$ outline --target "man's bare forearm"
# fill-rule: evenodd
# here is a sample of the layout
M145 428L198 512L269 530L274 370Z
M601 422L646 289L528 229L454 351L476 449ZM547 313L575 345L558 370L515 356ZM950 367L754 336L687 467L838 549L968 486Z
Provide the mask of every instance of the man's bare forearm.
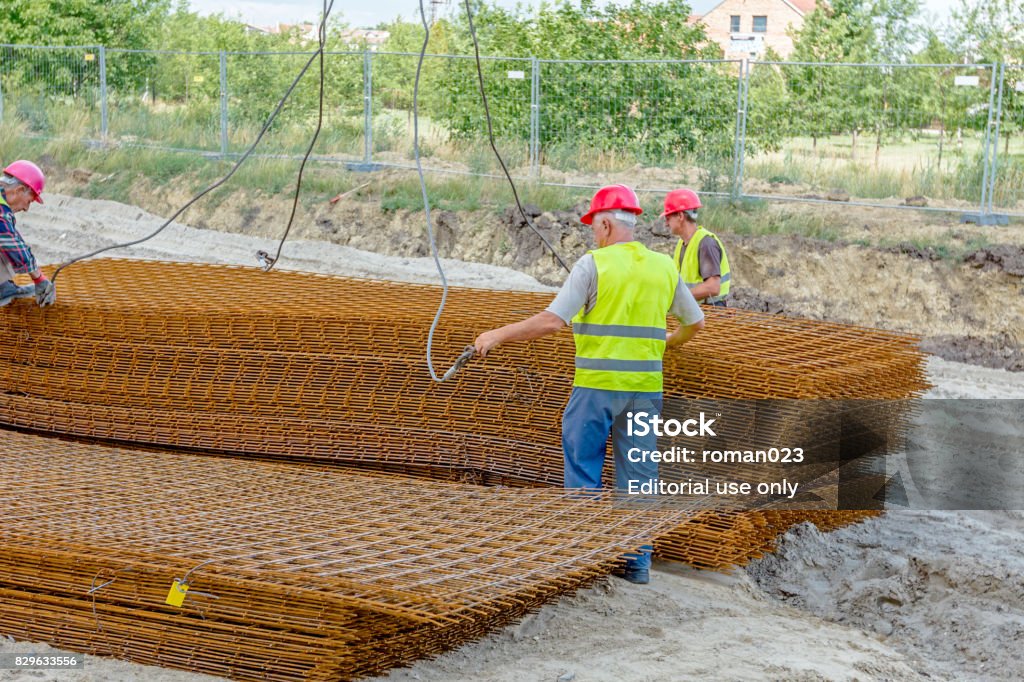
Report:
M676 347L692 339L700 330L704 328L704 319L690 325L682 326L673 333L667 337L666 344L666 348L671 348Z
M527 319L485 332L478 337L475 345L479 353L484 356L493 348L504 343L537 339L557 332L565 325L564 321L556 315L547 311L543 311Z
M705 280L699 284L689 290L697 301L710 297L718 296L721 288L721 276L713 276Z

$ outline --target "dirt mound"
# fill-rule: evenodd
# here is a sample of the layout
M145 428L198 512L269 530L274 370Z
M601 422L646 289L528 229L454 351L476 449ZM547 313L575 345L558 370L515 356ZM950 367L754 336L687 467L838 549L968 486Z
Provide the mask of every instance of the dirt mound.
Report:
M1024 371L1024 350L1014 344L1009 335L1004 333L992 338L942 336L930 337L923 340L921 344L922 349L943 359L1013 371Z
M829 620L875 632L888 645L908 655L915 669L937 679L1018 680L1024 665L1024 591L1020 583L1024 559L1014 546L1016 534L1024 529L1024 512L891 512L886 516L824 535L811 525L802 525L782 536L776 553L750 565L747 571L766 592L782 601Z
M730 293L730 306L743 309L774 314L784 314L786 310L786 303L781 297L765 293L750 287L734 287Z
M985 270L997 270L1013 276L1024 277L1024 247L1006 244L1002 244L979 250L967 256L963 261L977 268Z

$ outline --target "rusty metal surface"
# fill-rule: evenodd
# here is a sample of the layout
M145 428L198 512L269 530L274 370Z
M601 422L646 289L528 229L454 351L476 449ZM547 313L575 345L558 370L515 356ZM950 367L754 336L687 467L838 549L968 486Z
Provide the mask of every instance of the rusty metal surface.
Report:
M232 267L98 259L66 272L58 305L43 312L25 301L0 309L0 324L15 331L0 350L0 423L56 434L234 455L336 464L448 480L521 486L561 486L560 418L572 384L573 342L569 330L545 339L503 347L484 360L473 359L450 383L434 384L425 370L422 348L441 290L432 286ZM838 324L785 318L741 310L712 308L704 332L666 358L665 401L684 399L722 400L777 399L907 399L925 390L923 355L911 336ZM479 332L545 308L551 294L453 288L435 342L435 357L442 366L455 359ZM718 561L715 556L754 556L770 544L778 522L747 547L705 554L680 541L661 543L664 555L702 566L728 566L741 560ZM763 432L782 443L806 417L807 406ZM890 433L900 430L903 413L889 409L884 416Z
M322 679L364 675L455 646L608 572L626 544L656 532L659 554L704 568L727 569L770 551L778 534L805 520L830 529L878 513L829 509L737 511L677 508L671 524L634 513L628 534L607 523L612 510L582 511L589 502L555 489L563 481L559 422L572 384L573 342L569 331L472 360L450 383L434 384L426 372L422 348L441 291L436 287L231 267L107 260L86 262L64 274L59 304L44 311L20 301L0 310L7 341L0 349L0 426L42 432L51 438L0 430L2 457L4 493L0 574L2 632L73 648L245 679ZM793 399L798 407L781 411L761 437L784 438L809 429L826 438L829 427L806 421L814 400L882 400L875 414L884 434L898 434L907 411L890 405L925 391L924 360L913 336L717 307L709 310L706 331L665 359L666 400ZM435 342L434 359L446 368L480 331L542 311L552 295L453 288ZM194 588L219 598L195 597L187 614L159 605L171 579L207 559ZM235 556L258 545L273 551L256 561ZM112 578L116 580L91 597L82 594ZM463 482L455 486L405 477ZM495 490L465 483L514 486Z
M559 490L529 490L440 483L327 468L102 447L0 430L0 633L95 653L246 679L347 679L376 672L456 646L602 576L615 566L622 554L688 517L684 510L617 504L608 493L581 495ZM191 588L181 609L163 603L174 579L187 579Z
M502 348L486 360L474 359L451 383L433 384L424 368L425 334L439 295L437 287L226 267L123 261L93 261L66 273L59 305L43 313L28 303L0 309L0 324L18 331L0 351L0 422L62 433L240 454L287 457L373 466L446 467L463 470L469 479L525 485L561 485L560 418L571 386L573 342L568 330L547 339ZM788 319L730 309L710 309L706 331L666 360L666 399L907 398L926 389L922 358L910 336L827 323ZM480 331L545 308L551 295L453 288L435 344L435 357L443 364L455 359Z

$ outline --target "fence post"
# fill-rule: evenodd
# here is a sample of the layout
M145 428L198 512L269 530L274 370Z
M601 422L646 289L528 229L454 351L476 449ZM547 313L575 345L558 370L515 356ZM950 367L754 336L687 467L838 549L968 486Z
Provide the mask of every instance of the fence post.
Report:
M979 210L977 214L969 213L961 215L961 222L971 222L982 225L1008 224L1008 218L1004 215L996 215L992 213L992 193L995 187L995 174L999 124L1001 112L1003 85L1001 79L1004 74L1003 64L991 63L989 111L983 144L983 170ZM997 134L993 141L993 132Z
M100 81L101 117L101 140L106 141L108 133L108 100L107 87L106 56L105 47L101 44L98 48L99 57Z
M222 158L226 158L228 151L228 96L227 63L226 52L222 49L219 53L220 95L220 145Z
M990 122L994 121L989 164L989 185L987 195L987 205L982 212L992 219L994 224L1000 224L1007 216L997 216L994 212L993 204L997 178L999 139L1002 116L1003 98L1005 86L1005 63L999 63L999 80L995 111L990 117Z
M373 148L372 131L372 57L369 49L364 49L364 62L363 66L364 76L364 154L363 163L367 166L371 166L372 162L372 152Z
M736 125L734 139L734 154L733 179L731 197L734 201L740 199L743 193L743 179L745 155L745 143L748 101L749 63L747 59L740 60L737 89L737 104Z
M540 124L540 63L537 57L531 57L531 93L530 116L530 147L529 151L531 176L538 177L540 168L539 153L540 144L539 140Z
M2 77L0 77L0 123L4 122L3 121L3 112L4 114L3 100Z

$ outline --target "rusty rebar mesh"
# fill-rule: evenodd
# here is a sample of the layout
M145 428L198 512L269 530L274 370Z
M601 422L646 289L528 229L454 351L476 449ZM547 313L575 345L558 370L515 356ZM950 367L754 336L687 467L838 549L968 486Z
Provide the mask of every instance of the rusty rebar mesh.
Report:
M529 486L561 485L560 417L571 385L573 345L569 331L533 343L504 347L486 360L473 360L451 383L434 385L423 366L424 339L441 291L437 287L230 267L108 260L83 263L65 275L60 304L43 312L32 305L15 303L0 311L4 325L18 331L0 351L0 422L57 434L231 454L334 463L442 479ZM922 355L910 336L837 324L783 318L737 310L710 309L707 329L683 349L666 358L666 399L874 399L888 432L899 432L907 411L887 404L917 395L925 389ZM552 295L453 288L435 343L434 358L443 370L481 330L543 310ZM665 555L702 566L724 567L763 552L787 516L750 521L764 531L733 547L687 544L697 520L661 542ZM812 401L800 401L760 435L781 442L807 428ZM706 519L731 517L717 511Z
M441 483L310 466L103 447L2 430L0 436L0 633L85 651L246 679L346 679L376 672L452 648L609 573L621 556L693 514L682 509L615 503L611 494L543 489L529 490ZM181 609L163 603L175 578L188 580L190 593Z

